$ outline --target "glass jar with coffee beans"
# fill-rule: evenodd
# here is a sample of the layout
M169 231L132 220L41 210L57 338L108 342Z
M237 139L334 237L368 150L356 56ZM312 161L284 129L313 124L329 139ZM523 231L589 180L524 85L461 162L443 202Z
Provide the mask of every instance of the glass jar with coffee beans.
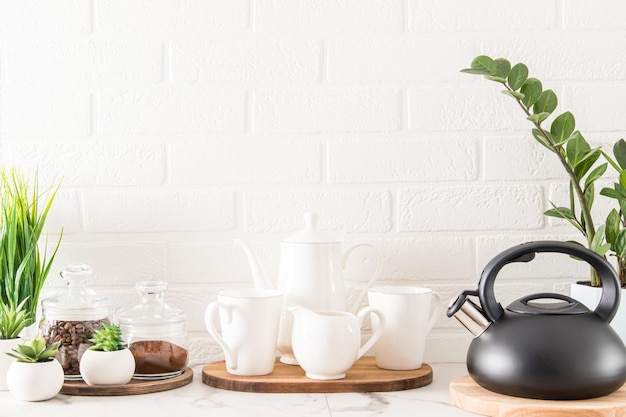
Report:
M40 323L40 332L48 345L56 342L60 342L59 352L56 356L62 366L66 380L81 380L79 368L80 359L85 350L93 344L89 341L95 330L102 328L103 323L110 323L111 304L108 297L98 295L95 291L89 288L89 279L92 274L91 268L83 264L70 264L60 274L66 285L65 290L59 294L42 300L42 313L43 317Z

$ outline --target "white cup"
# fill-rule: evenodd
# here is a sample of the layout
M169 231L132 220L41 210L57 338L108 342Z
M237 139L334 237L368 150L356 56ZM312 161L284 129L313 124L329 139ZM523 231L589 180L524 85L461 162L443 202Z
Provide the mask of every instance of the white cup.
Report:
M379 368L391 370L408 370L417 369L422 367L427 335L435 323L441 311L442 303L440 295L431 289L412 286L377 286L368 290L368 299L371 306L381 311L385 319L385 327L381 337L375 345L376 363ZM377 316L371 316L373 330L376 331L378 324ZM431 304L433 304L432 315L431 312Z
M209 304L205 313L205 322L207 330L220 346L224 353L227 373L237 375L266 375L273 372L276 354L278 332L282 302L282 295L279 291L266 289L235 289L220 291L216 301ZM221 329L221 334L216 328L215 323L218 313Z

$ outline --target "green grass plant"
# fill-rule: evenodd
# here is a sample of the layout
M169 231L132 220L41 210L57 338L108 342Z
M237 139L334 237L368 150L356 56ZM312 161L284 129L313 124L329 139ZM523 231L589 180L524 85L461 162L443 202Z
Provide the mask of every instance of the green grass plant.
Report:
M48 242L46 237L42 250L38 245L50 209L59 187L54 185L40 193L37 174L35 174L31 184L30 178L15 168L3 168L0 174L0 302L12 310L22 303L24 310L28 313L27 326L34 324L40 294L61 241L62 231L51 255L47 251Z

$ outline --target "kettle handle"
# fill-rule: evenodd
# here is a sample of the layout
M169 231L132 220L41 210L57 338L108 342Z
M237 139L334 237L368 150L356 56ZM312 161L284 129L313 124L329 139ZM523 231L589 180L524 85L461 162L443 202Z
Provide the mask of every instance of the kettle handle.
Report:
M608 261L594 252L576 243L557 241L534 241L517 245L502 252L490 261L486 266L481 275L478 291L481 305L486 316L492 322L500 318L504 311L501 305L496 301L494 291L494 281L500 270L507 264L515 262L528 262L533 259L536 253L548 252L555 253L564 253L584 260L595 269L602 283L602 293L599 303L594 311L601 319L608 323L613 319L619 306L620 298L620 283L616 272Z

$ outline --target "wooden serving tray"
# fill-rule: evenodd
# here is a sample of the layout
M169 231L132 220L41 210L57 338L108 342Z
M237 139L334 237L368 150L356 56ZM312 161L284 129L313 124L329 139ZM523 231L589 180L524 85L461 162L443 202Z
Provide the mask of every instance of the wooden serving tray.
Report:
M626 385L610 395L593 399L561 401L528 399L509 396L496 393L486 390L473 381L470 376L464 376L453 381L450 385L450 400L452 404L466 411L492 417L543 417L576 416L613 417L626 415Z
M433 376L432 368L427 364L416 370L404 371L393 371L380 369L376 365L374 357L363 357L357 361L349 371L344 379L336 380L316 380L306 377L303 369L295 365L286 365L277 360L272 374L261 376L242 376L232 375L227 372L224 361L209 363L202 368L202 382L213 387L235 391L265 393L325 393L348 392L383 392L405 390L422 387L431 383Z
M61 394L87 396L114 396L133 395L151 393L169 390L181 387L190 383L193 378L193 372L191 368L187 368L184 373L178 376L161 380L138 380L132 379L129 383L121 385L108 385L92 386L87 384L83 381L65 381L60 392Z

